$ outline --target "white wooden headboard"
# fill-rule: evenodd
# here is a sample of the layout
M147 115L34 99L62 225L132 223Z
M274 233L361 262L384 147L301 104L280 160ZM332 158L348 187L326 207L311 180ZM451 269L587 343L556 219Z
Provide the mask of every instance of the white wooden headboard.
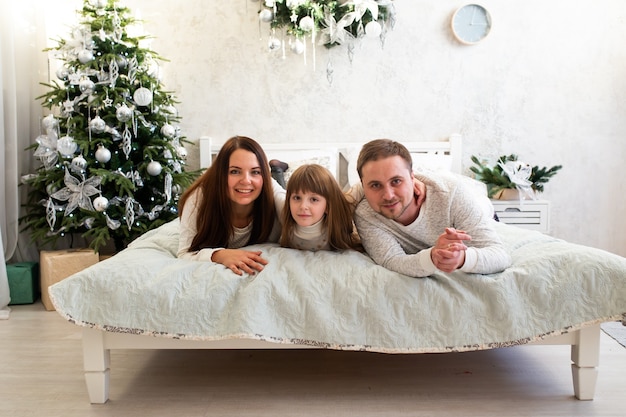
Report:
M362 145L361 143L335 143L315 144L293 143L260 143L269 159L277 159L284 161L293 166L293 161L308 162L317 162L328 167L338 180L342 186L358 182L358 176L356 172L356 161ZM460 134L454 134L444 141L401 142L412 154L414 168L442 169L458 173L462 173L462 138ZM218 141L210 137L201 137L199 141L200 157L200 169L209 167L225 141Z

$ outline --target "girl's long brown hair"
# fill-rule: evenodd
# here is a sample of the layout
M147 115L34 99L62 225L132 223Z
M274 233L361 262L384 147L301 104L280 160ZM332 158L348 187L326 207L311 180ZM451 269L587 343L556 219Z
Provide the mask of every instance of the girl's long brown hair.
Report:
M322 220L325 228L327 230L329 243L332 250L359 249L359 243L354 231L351 206L341 190L337 182L328 169L318 164L309 164L301 166L294 171L290 177L287 186L285 205L282 212L283 226L280 241L281 246L292 247L291 239L297 224L293 218L290 208L290 199L293 193L304 192L311 192L325 197L327 205L325 218Z
M194 192L199 189L203 198L198 202L196 220L197 232L188 251L192 252L205 248L228 247L228 243L234 232L232 203L228 191L228 175L230 163L230 157L234 151L241 149L251 152L256 156L261 170L263 181L262 191L253 204L253 226L250 239L247 244L263 243L268 240L273 227L276 213L274 202L270 170L266 155L260 145L251 138L243 136L236 136L227 140L220 150L212 164L182 195L179 204L179 212L181 216L185 203Z

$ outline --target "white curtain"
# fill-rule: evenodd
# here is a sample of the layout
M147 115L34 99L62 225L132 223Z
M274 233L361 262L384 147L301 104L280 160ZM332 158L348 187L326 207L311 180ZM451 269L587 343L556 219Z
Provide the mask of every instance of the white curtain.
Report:
M38 256L36 250L30 243L27 236L20 236L18 220L24 191L18 187L22 175L30 172L36 165L31 152L24 151L39 134L39 122L43 112L41 105L34 99L43 92L38 83L48 81L47 56L42 50L46 47L46 33L41 2L34 0L0 1L0 81L2 87L0 93L0 168L1 175L0 186L0 261L2 259L0 275L0 317L8 318L9 291L5 265L5 261L36 261Z

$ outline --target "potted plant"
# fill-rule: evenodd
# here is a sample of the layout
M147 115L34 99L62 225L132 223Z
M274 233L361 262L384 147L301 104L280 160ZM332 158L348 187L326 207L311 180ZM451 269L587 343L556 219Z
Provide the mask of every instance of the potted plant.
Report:
M519 191L524 190L534 199L534 193L543 192L544 186L562 167L561 165L556 165L550 168L534 166L518 161L517 155L513 154L509 155L504 155L499 157L496 165L491 167L482 162L475 156L471 156L471 160L475 165L469 168L475 175L476 179L486 184L489 198L498 199L516 199L520 198Z

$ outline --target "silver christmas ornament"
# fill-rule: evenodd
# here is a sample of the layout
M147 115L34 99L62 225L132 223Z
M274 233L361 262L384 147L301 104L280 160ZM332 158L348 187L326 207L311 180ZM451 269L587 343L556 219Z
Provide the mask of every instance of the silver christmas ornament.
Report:
M164 124L161 128L160 133L165 137L169 139L173 138L176 134L176 130L173 125L168 124Z
M314 20L309 16L305 16L300 20L299 25L300 29L306 32L308 32L312 31L315 25Z
M270 38L268 41L268 48L271 50L277 50L281 48L281 40L275 37L270 37Z
M125 57L121 56L117 56L116 59L117 64L119 69L124 69L127 67L128 63L127 59Z
M82 93L86 94L90 94L94 91L95 87L95 83L89 79L87 78L83 78L79 83L79 88Z
M148 89L144 87L139 87L134 93L133 97L136 104L142 106L147 106L152 102L153 98L153 92Z
M72 156L77 150L78 146L74 140L72 136L64 136L59 138L57 142L57 149L61 154L64 157L68 158Z
M111 154L110 150L101 145L100 145L98 149L95 153L95 157L98 162L103 163L107 163L111 158Z
M96 198L95 198L93 202L93 205L96 211L100 212L104 212L108 207L109 205L109 201L106 197L100 196Z
M147 74L151 77L156 79L159 80L161 79L160 68L157 61L152 60L154 61L151 61L148 67Z
M365 30L366 36L370 37L371 38L375 38L380 36L382 32L382 28L380 24L376 21L371 21L365 25Z
M57 69L56 74L57 78L64 81L68 79L69 74L69 70L65 66L61 66L61 67Z
M152 161L148 164L147 169L147 171L149 175L153 176L157 176L161 173L162 169L162 165L157 161Z
M107 1L108 0L89 0L89 4L97 8L102 8L106 7Z
M163 111L168 113L172 115L176 115L177 113L177 111L176 107L172 105L168 105L163 107Z
M51 183L46 186L46 191L48 195L51 195L58 191L58 187L53 183Z
M186 148L182 146L180 146L176 148L177 153L180 159L186 159L188 154Z
M83 156L81 155L80 155L72 159L72 161L70 165L70 169L74 172L79 173L84 172L87 166L87 162Z
M259 13L259 19L264 22L270 22L273 20L274 16L273 12L269 9L264 9L260 12Z
M87 49L82 49L84 50L79 51L77 57L78 59L82 64L86 64L91 61L95 59L94 58L93 52Z
M42 119L42 125L45 130L54 129L58 124L58 122L51 113Z
M303 53L305 48L305 46L304 44L300 39L296 39L291 45L291 51L294 53L299 55Z
M116 118L121 122L126 122L130 120L132 118L133 110L130 108L124 103L116 110Z
M97 115L96 116L96 117L89 122L89 127L92 133L97 134L103 133L106 129L106 122L101 118Z

